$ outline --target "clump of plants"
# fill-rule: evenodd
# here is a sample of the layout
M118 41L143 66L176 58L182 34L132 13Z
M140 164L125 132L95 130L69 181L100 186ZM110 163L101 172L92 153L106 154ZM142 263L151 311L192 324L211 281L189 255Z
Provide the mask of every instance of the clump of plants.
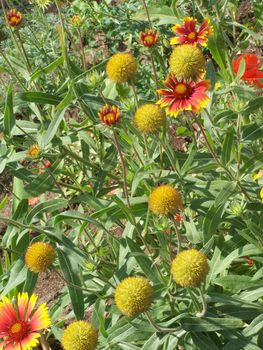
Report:
M220 2L187 2L181 5L174 1L77 1L69 2L32 0L28 6L1 1L6 37L0 48L3 96L0 114L0 165L1 181L0 220L5 225L0 244L0 349L16 350L43 349L85 350L106 349L154 350L193 349L263 349L263 241L262 237L263 183L262 131L263 75L259 43L262 38L262 13L257 3L250 3L255 24L238 17L240 6L235 0ZM55 293L51 300L41 284L47 279ZM11 184L4 181L4 174L11 176Z

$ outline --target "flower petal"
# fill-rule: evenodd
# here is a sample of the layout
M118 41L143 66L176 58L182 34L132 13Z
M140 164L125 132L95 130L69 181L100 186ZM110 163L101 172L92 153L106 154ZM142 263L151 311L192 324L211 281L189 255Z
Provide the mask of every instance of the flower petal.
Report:
M46 304L42 304L36 311L32 316L30 322L30 327L31 331L37 331L48 327L51 323L51 322Z
M36 347L37 346L39 342L38 337L39 339L40 335L39 333L32 332L34 333L31 333L21 341L20 346L21 344L21 349L25 350L29 350ZM20 348L17 349L20 350Z

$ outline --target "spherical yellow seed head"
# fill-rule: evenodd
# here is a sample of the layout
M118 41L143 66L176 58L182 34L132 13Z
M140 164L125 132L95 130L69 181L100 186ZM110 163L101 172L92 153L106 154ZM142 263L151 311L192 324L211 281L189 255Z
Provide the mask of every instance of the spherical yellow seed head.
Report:
M98 344L98 330L90 323L83 321L77 321L69 325L63 332L61 340L62 346L64 350L95 350Z
M185 250L179 253L172 262L171 271L174 281L183 287L199 287L200 285L205 279L209 271L209 267L207 259L205 255L195 249L188 249L190 250Z
M109 60L106 67L106 71L109 78L113 81L119 83L124 83L131 79L135 76L137 69L137 63L135 59L132 54L126 53L120 53L113 55Z
M156 215L163 215L174 214L178 208L182 210L184 210L182 201L180 193L174 188L168 185L162 185L153 190L153 191L150 195L148 200L148 204L151 211Z
M186 45L179 45L174 48L169 60L170 68L171 72L175 74L178 79L194 79L201 75L204 71L205 67L205 62L206 64L205 58L201 50L197 47L193 45L189 45L185 44Z
M134 123L136 128L142 133L148 134L150 133L154 133L158 131L164 123L165 117L165 113L163 109L161 109L159 105L153 104L146 104L144 105L138 109L134 116Z
M124 315L129 316L135 316L149 309L151 305L153 297L153 290L149 282L146 278L140 277L128 277L121 282L117 287L115 293L115 301L118 308Z
M55 250L50 244L42 242L37 242L28 247L28 248L25 255L25 263L29 270L35 273L44 272L48 270L48 269L54 261L56 255Z

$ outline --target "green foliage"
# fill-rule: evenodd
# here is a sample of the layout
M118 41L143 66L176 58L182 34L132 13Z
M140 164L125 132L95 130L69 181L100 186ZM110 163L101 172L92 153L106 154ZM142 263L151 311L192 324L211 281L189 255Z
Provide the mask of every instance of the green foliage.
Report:
M258 23L262 23L261 6L254 0L252 10L255 24L250 23L249 16L238 16L238 1L147 1L152 26L158 31L160 39L156 47L149 49L139 44L139 33L149 27L143 2L133 0L117 2L75 0L60 8L61 18L55 9L45 12L32 5L28 7L13 3L24 13L23 25L16 29L5 28L6 38L1 44L0 70L2 99L0 109L0 221L6 226L0 239L0 295L12 297L23 291L36 292L42 277L29 271L25 265L24 255L29 245L36 241L46 241L55 246L57 257L47 276L54 275L64 283L64 287L56 291L56 300L49 305L52 322L48 340L61 339L61 331L68 320L88 318L99 331L99 349L126 350L196 349L206 350L262 349L263 307L263 284L262 193L263 146L262 88L241 79L248 66L243 58L236 75L231 63L246 44L258 49L262 36ZM208 16L214 26L214 34L203 49L208 61L205 78L211 81L210 104L194 118L190 111L183 111L177 119L168 117L160 133L145 136L140 134L132 120L138 104L157 101L156 87L163 88L163 81L169 72L168 61L171 51L169 40L173 35L170 27L188 16L195 17L200 24ZM127 276L147 276L154 290L153 304L149 312L151 320L144 313L135 318L122 317L114 302L115 286ZM173 281L170 273L171 263L178 251L178 234L183 249L196 248L208 257L210 269L206 282L199 288L182 288ZM181 193L185 209L179 216L155 217L148 208L148 196L160 184L170 184ZM108 79L105 70L108 58L119 51L132 51L138 63L138 71L133 84L115 84ZM112 128L101 123L97 112L106 103L119 107L122 114L119 123ZM37 143L41 152L35 157L29 157L28 149ZM80 27L72 25L72 15L81 15ZM34 197L39 197L39 203L31 204ZM153 75L152 60L158 76ZM5 180L6 175L11 176L11 183ZM203 297L207 303L206 312Z

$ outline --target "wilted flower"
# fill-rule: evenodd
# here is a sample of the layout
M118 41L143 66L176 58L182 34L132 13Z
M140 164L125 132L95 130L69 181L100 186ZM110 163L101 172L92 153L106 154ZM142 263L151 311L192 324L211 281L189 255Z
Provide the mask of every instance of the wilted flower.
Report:
M76 321L71 324L63 331L61 341L64 350L95 350L98 344L98 331L91 323L83 321Z
M167 115L175 117L181 112L186 110L196 112L194 113L199 113L200 110L206 107L210 99L206 94L207 90L210 88L210 84L208 80L203 80L196 82L192 80L179 79L174 75L172 75L167 77L166 81L164 83L167 89L162 89L158 91L161 96L160 100L156 103L163 107L168 107L166 110Z
M199 78L203 75L205 68L205 62L206 64L205 58L201 50L197 46L190 45L184 44L186 45L180 45L174 48L169 60L170 68L171 72L179 79L194 79Z
M171 272L175 282L184 287L199 287L200 285L205 279L209 271L209 267L206 256L202 253L194 249L188 249L190 250L185 250L179 253L173 261L171 268Z
M111 126L115 124L120 120L121 114L119 108L113 105L113 107L107 104L99 110L98 115L102 123L107 124L105 125Z
M71 21L72 25L76 26L80 26L82 23L82 19L80 15L74 15L73 17L72 15Z
M32 207L40 203L40 198L38 195L37 197L33 197L28 199L28 204L31 208Z
M117 287L115 293L115 301L118 308L124 315L131 316L135 316L149 309L151 305L153 297L153 290L149 282L146 278L140 277L128 277L123 280Z
M156 32L152 29L148 29L143 32L140 33L140 38L139 36L140 42L141 44L146 47L151 47L155 46L159 39L158 33Z
M29 270L35 273L46 272L50 267L54 261L56 254L55 250L52 245L42 242L36 242L29 246L26 252L25 257L25 263Z
M120 83L124 83L128 81L134 77L137 71L137 63L133 55L132 55L128 53L120 53L113 55L109 60L106 67L107 74L110 79L115 82Z
M213 29L208 18L206 18L200 26L199 30L196 29L196 24L197 20L190 17L188 17L183 19L184 22L183 25L178 24L172 27L172 29L175 33L179 35L180 36L175 37L170 40L171 45L178 44L190 44L194 45L199 44L205 47L208 40L208 36L212 35L213 31Z
M174 214L177 209L181 208L179 209L184 210L182 201L180 193L174 188L168 185L161 185L153 190L153 191L150 195L148 200L148 204L151 211L156 215L163 215Z
M41 149L39 145L37 144L32 144L34 145L30 146L26 153L28 157L33 158L37 158L39 155L41 151Z
M4 296L0 304L0 349L8 350L28 350L36 347L39 343L38 339L41 335L40 331L48 327L51 323L46 304L41 304L36 311L33 311L37 300L37 296L33 294L29 299L28 293L18 293L17 306L13 306L11 300Z
M259 79L263 79L263 71L260 71L261 64L260 60L258 56L254 54L242 54L237 57L237 58L233 60L232 64L235 75L237 75L242 59L245 60L246 66L245 65L245 70L241 78L241 80L245 81L250 84L255 85L256 85L260 88L263 88L263 83Z
M11 27L15 27L19 26L23 19L23 15L18 11L16 9L12 9L7 12L7 19L8 23Z
M136 112L134 116L134 123L137 129L142 133L148 134L150 133L154 133L160 130L161 126L164 124L165 118L165 114L164 112L158 105L154 104L146 104L142 106L136 111Z

